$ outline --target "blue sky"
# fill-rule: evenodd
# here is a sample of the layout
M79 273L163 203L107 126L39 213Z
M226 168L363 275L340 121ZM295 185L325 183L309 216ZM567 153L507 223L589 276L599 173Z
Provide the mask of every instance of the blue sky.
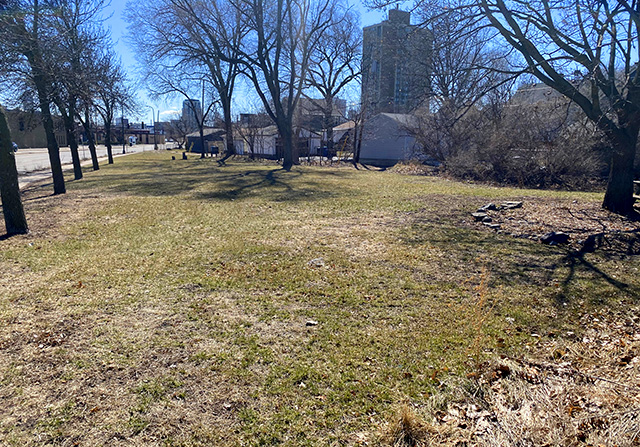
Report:
M111 32L113 41L115 42L115 50L120 55L123 64L132 79L135 77L135 67L136 61L135 56L128 46L125 37L127 32L127 24L123 17L123 12L125 11L127 0L111 0L110 5L105 8L105 16L110 16L106 23ZM167 102L153 102L147 98L143 88L139 93L140 100L145 104L152 107L157 114L160 110L160 120L168 119L174 114L180 110L182 99L174 99ZM360 11L362 27L377 23L386 18L386 13L382 11L369 11L358 1L354 6ZM147 107L145 112L140 116L134 118L138 120L150 121L152 115L151 108ZM234 113L238 113L246 110L239 110L247 107L242 105L237 105Z

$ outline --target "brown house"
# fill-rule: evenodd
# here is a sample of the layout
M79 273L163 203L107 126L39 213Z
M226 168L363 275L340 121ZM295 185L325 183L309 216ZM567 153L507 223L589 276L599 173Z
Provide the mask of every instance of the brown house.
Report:
M6 116L11 133L12 140L17 144L19 148L47 148L47 143L46 136L41 117L40 112L27 112L17 109L12 110L7 110ZM64 125L62 118L53 116L56 139L59 146L67 146L67 140Z

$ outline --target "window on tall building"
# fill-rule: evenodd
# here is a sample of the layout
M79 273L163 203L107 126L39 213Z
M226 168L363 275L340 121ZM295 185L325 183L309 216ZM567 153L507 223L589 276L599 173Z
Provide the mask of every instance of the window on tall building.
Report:
M407 77L404 69L403 64L398 64L396 67L395 97L395 103L398 105L404 105L407 103L409 91L409 85Z

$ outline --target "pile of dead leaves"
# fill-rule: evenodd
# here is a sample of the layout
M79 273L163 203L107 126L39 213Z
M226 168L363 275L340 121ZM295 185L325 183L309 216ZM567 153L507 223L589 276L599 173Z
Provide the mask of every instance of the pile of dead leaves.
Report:
M635 307L625 314L607 311L582 316L585 332L579 338L572 333L539 342L529 358L499 358L484 364L463 383L451 384L452 396L445 405L434 405L427 416L429 429L422 429L424 445L471 446L614 446L623 447L640 445L640 308Z

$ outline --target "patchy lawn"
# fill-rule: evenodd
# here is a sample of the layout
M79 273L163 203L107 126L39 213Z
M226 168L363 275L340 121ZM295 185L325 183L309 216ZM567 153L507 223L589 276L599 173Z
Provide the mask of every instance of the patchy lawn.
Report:
M571 247L543 245L512 230L499 233L473 221L469 213L489 202L522 200L523 209L502 212L500 219L517 222L538 219L546 231L544 212L550 203L575 211L576 202L594 210L601 199L599 194L534 191L463 184L437 178L345 168L297 167L288 173L271 164L234 161L221 168L211 159L170 160L170 152L134 154L68 185L69 194L53 197L47 185L28 188L25 204L32 233L0 241L0 445L53 445L251 446L256 445L325 446L390 444L397 441L397 414L412 420L424 443L429 438L453 446L462 439L482 444L482 432L475 422L493 425L500 415L488 392L480 401L477 393L518 378L534 387L545 382L545 362L566 372L597 369L609 383L624 379L625 390L613 389L615 405L632 405L640 400L639 258L617 250L578 253ZM561 443L574 446L606 438L605 428L573 430L571 421L590 412L589 402L562 402L560 411L569 416ZM637 413L617 433L620 446L638 436ZM615 419L615 407L599 394L596 414ZM536 392L517 392L505 385L505 403ZM611 219L618 225L636 229L637 223ZM605 321L608 329L592 331ZM602 339L601 333L623 334Z

